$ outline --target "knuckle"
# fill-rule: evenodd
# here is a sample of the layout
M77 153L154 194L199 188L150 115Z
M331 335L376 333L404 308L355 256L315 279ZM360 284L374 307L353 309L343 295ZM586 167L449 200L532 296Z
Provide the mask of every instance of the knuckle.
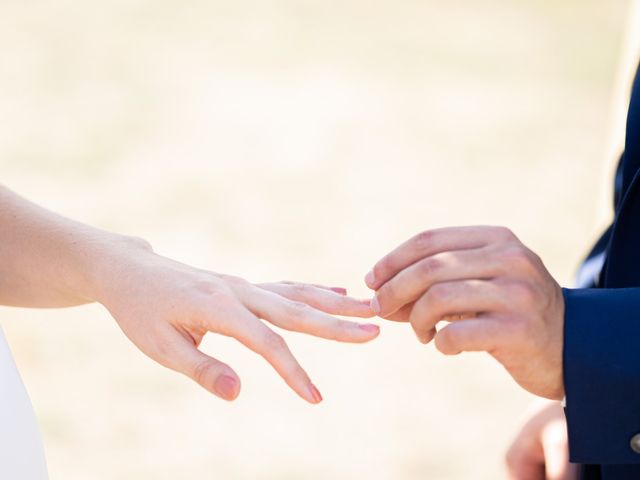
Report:
M220 290L214 290L207 294L202 302L196 303L194 305L195 309L195 315L200 318L205 325L212 317L212 313L220 310L221 309L226 309L231 308L234 302L234 297L228 292Z
M228 285L234 288L242 288L246 287L251 284L246 280L240 277L231 275L224 275L223 278Z
M434 237L434 232L430 230L424 231L417 234L414 238L414 242L417 248L421 250L427 249L432 245Z
M436 309L441 308L447 305L450 301L453 294L452 289L450 285L442 284L436 284L427 291L426 295L426 300L430 307Z
M535 268L535 259L533 254L528 248L521 244L517 244L508 248L504 253L507 264L510 269L515 269L519 271L530 271Z
M422 274L426 277L432 277L436 275L440 271L444 268L445 262L441 255L435 256L425 259L421 262L420 267Z
M502 226L497 226L495 227L491 227L495 236L501 240L507 242L517 240L516 235L509 228Z
M268 352L278 353L283 351L287 349L285 341L283 337L273 331L269 331L265 336L263 342L265 347Z
M388 271L392 271L392 266L393 268L392 261L390 256L385 256L374 266L373 270L375 278L378 279L385 278Z
M229 297L229 292L227 288L225 288L223 284L216 279L206 275L195 281L194 287L195 291L208 297L213 297L217 300L225 299Z
M208 360L203 360L196 364L193 371L193 377L196 382L202 385L212 384L214 378L217 372L216 365L212 361Z
M292 285L292 287L297 296L301 297L305 297L312 293L313 288L310 285L302 283L297 283Z
M305 316L309 313L310 309L309 305L303 302L297 301L290 301L286 303L289 316L295 319L299 319Z
M534 289L530 284L523 282L519 282L511 285L510 290L511 290L510 295L515 300L518 305L523 307L529 309L535 306L537 302L537 297L536 293Z
M506 251L509 258L515 260L528 260L529 258L528 252L526 248L523 244L518 244L509 247Z
M165 364L169 363L173 356L173 344L170 339L166 338L161 335L156 335L155 340L151 349L150 350L151 356L156 359L164 365Z
M143 250L147 250L148 251L153 252L153 248L150 242L145 239L141 237L128 235L124 238L132 245Z
M196 281L195 288L198 292L208 296L211 295L218 295L221 293L220 286L208 279L204 279Z
M416 334L417 335L423 330L422 325L424 319L422 315L420 315L414 311L415 312L412 312L409 318L409 322L412 328Z

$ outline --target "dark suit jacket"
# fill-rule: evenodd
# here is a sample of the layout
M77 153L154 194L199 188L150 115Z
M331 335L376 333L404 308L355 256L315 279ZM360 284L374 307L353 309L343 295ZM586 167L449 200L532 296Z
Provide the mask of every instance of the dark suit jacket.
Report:
M583 464L582 475L584 480L640 480L640 454L631 449L631 439L640 433L640 135L640 72L634 82L627 123L625 151L621 160L616 178L615 219L593 251L590 258L605 254L606 261L592 288L565 290L564 378L567 404L565 410L568 425L570 456L572 462Z

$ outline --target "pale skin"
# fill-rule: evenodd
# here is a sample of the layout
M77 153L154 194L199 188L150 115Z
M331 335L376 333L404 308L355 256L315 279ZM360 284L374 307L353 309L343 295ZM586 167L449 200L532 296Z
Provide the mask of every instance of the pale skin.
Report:
M564 302L561 288L548 271L540 259L506 228L479 226L425 231L412 238L381 259L365 277L366 284L376 292L371 305L376 314L386 319L410 323L419 340L424 343L434 341L437 349L448 356L470 351L485 351L501 363L519 385L535 395L554 400L561 400L564 396L562 352L563 348ZM534 412L531 420L516 439L508 455L509 472L512 480L569 480L576 472L568 466L566 434L566 426L559 403L555 401L554 408ZM550 459L553 464L544 466Z
M24 307L63 307L98 302L109 311L128 338L144 353L162 365L188 376L210 392L226 400L234 400L240 392L240 379L232 368L198 349L203 338L209 332L232 337L264 358L299 396L314 405L322 401L322 396L292 353L283 338L268 325L342 342L365 343L379 336L379 326L338 319L334 315L368 318L374 316L368 302L347 297L344 289L286 282L261 284L253 284L241 278L193 267L156 254L145 240L108 232L79 223L51 212L26 200L0 185L0 304Z
M568 459L566 422L562 406L557 402L539 401L533 405L526 422L518 433L506 455L506 463L509 480L572 480L577 478L577 466L569 463Z
M344 289L283 282L255 285L242 279L189 266L156 254L145 240L101 231L49 212L0 186L0 304L27 307L65 307L98 301L106 307L132 342L156 362L190 377L206 389L224 399L234 400L240 392L240 380L231 367L197 349L207 331L232 337L264 357L296 393L313 404L323 399L284 341L268 324L339 341L358 343L370 341L379 334L378 326L338 320L330 314L369 318L375 312L388 319L410 322L420 340L426 343L435 338L436 345L445 355L484 349L503 364L521 386L540 396L562 398L562 332L563 306L560 288L537 258L507 229L491 227L474 227L423 232L382 259L366 277L367 284L377 292L372 304L347 297ZM557 408L538 411L516 439L507 457L511 478L519 480L568 479L573 471L566 468L566 459L557 454L563 452L562 422ZM436 327L443 319L453 322L436 332Z

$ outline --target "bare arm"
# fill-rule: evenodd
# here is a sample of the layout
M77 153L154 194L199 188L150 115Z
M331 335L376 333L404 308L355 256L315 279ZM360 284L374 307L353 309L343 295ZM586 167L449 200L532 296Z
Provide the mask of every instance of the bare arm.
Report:
M88 303L95 300L96 281L95 274L100 264L111 260L114 255L133 248L151 249L144 240L110 233L74 221L49 211L21 197L4 186L0 186L0 304L27 307L62 307Z
M31 203L5 188L0 186L0 304L33 307L62 307L97 301L106 307L132 342L142 351L160 364L189 376L209 391L227 400L235 399L240 389L240 379L230 367L200 351L198 347L207 331L232 337L267 360L294 391L311 403L318 403L322 397L289 349L283 338L268 326L267 322L287 330L296 331L338 341L357 343L367 342L378 336L379 328L371 324L360 324L334 318L330 314L363 317L373 316L368 303L347 297L344 289L285 283L254 285L240 278L196 268L155 254L146 241L104 231L67 219Z

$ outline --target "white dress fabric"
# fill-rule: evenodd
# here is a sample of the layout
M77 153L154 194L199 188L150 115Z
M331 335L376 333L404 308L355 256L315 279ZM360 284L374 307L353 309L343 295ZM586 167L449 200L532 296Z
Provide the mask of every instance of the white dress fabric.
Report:
M47 474L46 463L40 433L30 400L16 367L2 330L0 327L0 480L47 480Z

